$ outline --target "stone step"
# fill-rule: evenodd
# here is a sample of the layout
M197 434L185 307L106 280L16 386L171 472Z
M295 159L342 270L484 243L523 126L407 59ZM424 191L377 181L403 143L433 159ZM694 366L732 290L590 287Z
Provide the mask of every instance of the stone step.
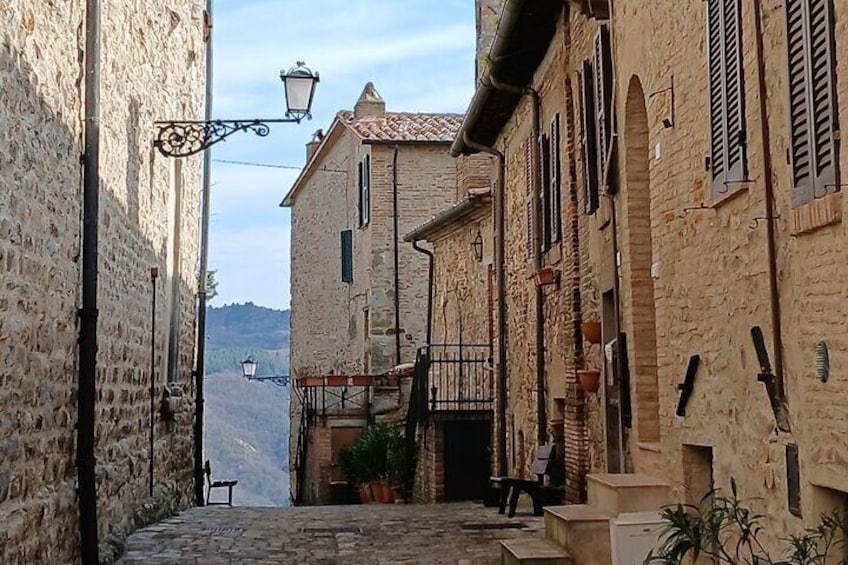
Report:
M622 513L658 511L664 506L673 503L671 486L668 482L647 475L628 473L622 474L587 474L588 504L613 516L617 516Z
M501 540L502 565L572 565L572 561L569 555L560 547L545 539L519 539L514 540Z
M571 556L572 562L576 565L611 565L610 537L609 522L611 515L588 505L568 505L544 507L544 519L546 538L564 549Z

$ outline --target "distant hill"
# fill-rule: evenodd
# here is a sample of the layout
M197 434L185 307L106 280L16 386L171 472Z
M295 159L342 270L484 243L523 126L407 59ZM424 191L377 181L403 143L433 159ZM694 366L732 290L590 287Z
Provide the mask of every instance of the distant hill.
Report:
M211 460L214 478L240 480L234 491L234 503L238 505L263 506L280 506L289 504L288 476L289 388L281 388L271 383L249 382L242 378L240 362L249 354L258 362L257 375L288 374L289 330L289 312L270 309L247 303L207 309L207 335L205 393L205 457Z

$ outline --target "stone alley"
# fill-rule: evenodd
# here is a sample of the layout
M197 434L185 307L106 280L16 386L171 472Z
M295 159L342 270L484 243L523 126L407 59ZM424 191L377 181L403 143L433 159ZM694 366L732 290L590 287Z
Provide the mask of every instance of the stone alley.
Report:
M282 508L215 507L193 508L165 521L137 532L128 539L125 555L118 563L126 565L146 564L304 564L317 565L414 564L418 563L468 565L500 563L499 539L538 539L542 537L542 520L526 508L511 519L497 513L497 509L470 503L432 505L365 505Z

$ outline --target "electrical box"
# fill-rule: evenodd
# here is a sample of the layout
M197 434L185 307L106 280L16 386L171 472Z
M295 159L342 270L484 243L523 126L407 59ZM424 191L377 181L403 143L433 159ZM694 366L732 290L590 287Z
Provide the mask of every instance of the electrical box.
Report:
M656 550L660 546L662 539L662 533L667 523L655 512L641 512L639 513L624 513L615 518L610 520L610 535L612 559L612 565L641 565L651 550Z

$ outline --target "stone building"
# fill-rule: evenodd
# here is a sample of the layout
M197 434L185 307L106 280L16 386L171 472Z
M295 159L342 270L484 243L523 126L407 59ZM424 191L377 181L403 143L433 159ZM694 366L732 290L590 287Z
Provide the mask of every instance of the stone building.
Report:
M119 554L124 537L135 528L190 504L192 489L192 404L191 399L200 171L198 159L168 160L153 150L155 119L202 119L204 75L203 9L192 3L155 0L142 3L127 0L104 3L101 11L100 110L99 312L95 410L96 501L100 558L107 562ZM52 3L5 0L0 7L0 207L0 493L0 563L66 563L80 559L79 495L75 461L77 415L82 264L82 168L86 74L85 69L86 3L80 0ZM184 402L169 414L158 409L166 388L183 393ZM153 331L153 297L157 324ZM154 281L150 269L159 269Z
M507 0L484 74L451 153L466 156L487 148L502 156L504 180L493 188L496 285L504 290L504 337L496 336L496 358L507 382L505 434L496 434L495 447L507 455L509 474L526 472L534 446L544 441L544 421L565 417L566 500L598 503L600 490L617 490L621 502L632 487L657 494L643 510L656 510L662 500L696 501L713 486L728 491L732 477L756 511L766 515L768 547L777 548L782 538L818 521L821 512L848 507L845 376L837 370L845 359L845 233L840 171L848 159L839 142L839 118L845 113L848 84L844 40L848 14L839 2L764 1L699 3L577 0L533 3ZM594 506L551 511L563 525L563 545L574 523L615 520L615 514ZM577 383L577 371L599 370L599 392L586 394ZM582 322L600 322L600 344L592 344L580 334ZM610 528L605 523L596 536L609 561ZM497 254L503 241L502 281Z
M380 375L401 364L414 362L417 348L425 344L428 297L428 259L402 242L403 235L455 201L457 190L457 165L447 152L462 119L461 115L390 112L371 82L364 89L353 110L339 112L325 135L318 135L307 147L307 164L281 205L292 208L291 365L296 384L304 378L328 375ZM311 502L324 502L328 498L332 458L310 454L296 424L292 426L291 462L316 471L301 490L295 483L292 492L308 494ZM302 396L292 401L292 421L297 423L305 414ZM354 421L346 416L344 427L362 429L362 414ZM376 390L368 390L364 417L374 405ZM333 452L351 439L340 439ZM299 440L305 454L298 457ZM316 442L323 431L310 435ZM293 484L299 473L292 472Z

